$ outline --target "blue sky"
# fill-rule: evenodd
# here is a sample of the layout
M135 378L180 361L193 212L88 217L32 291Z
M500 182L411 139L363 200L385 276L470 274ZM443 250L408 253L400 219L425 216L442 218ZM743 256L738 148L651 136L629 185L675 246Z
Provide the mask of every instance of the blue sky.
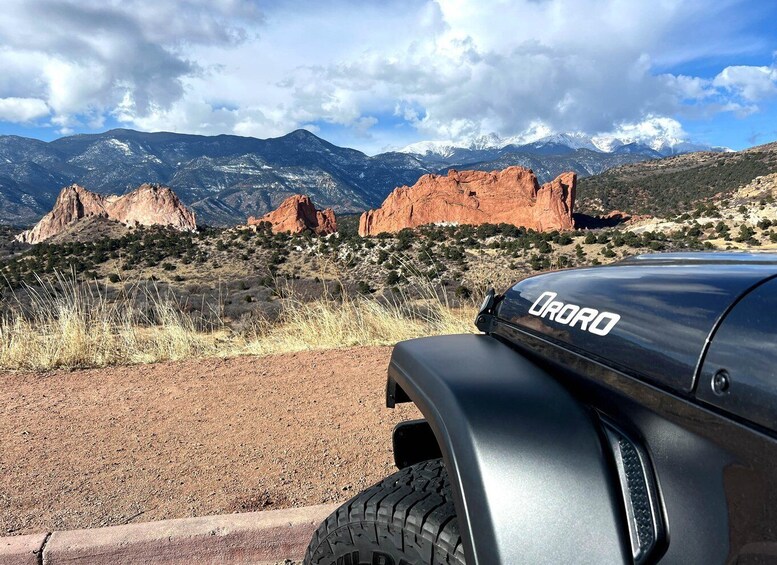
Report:
M236 0L122 0L6 0L0 21L0 132L49 140L64 135L125 127L143 130L276 137L302 126L335 143L374 153L424 140L449 140L463 144L485 133L528 140L554 131L626 135L638 140L657 134L739 149L777 139L777 1L559 0L474 1L452 0L247 2Z

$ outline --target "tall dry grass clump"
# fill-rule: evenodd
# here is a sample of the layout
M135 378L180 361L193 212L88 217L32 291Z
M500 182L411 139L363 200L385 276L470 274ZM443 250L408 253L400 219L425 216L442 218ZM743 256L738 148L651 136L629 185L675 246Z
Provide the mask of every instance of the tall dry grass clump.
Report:
M181 359L206 354L212 346L213 339L206 333L199 330L194 319L184 313L174 299L138 285L121 292L117 298L109 301L107 291L97 285L80 283L73 277L59 274L49 283L38 278L38 284L25 286L23 296L13 293L0 318L0 366L15 369L45 370L60 367L95 367Z
M376 297L346 294L338 296L326 295L314 301L304 301L290 292L280 293L280 315L277 323L272 324L266 323L257 325L255 334L248 339L244 347L248 354L267 354L315 349L323 349L352 346L391 345L402 340L431 335L473 332L474 307L452 307L447 300L447 295L427 280L421 280L412 287L413 295L403 290L390 297Z

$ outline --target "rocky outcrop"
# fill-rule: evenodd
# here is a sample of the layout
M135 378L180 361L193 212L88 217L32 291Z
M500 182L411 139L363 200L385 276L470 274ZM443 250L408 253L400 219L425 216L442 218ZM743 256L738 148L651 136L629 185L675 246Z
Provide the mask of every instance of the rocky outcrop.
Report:
M309 197L304 195L293 195L282 202L277 209L259 218L249 217L247 224L251 226L257 226L262 223L269 223L274 233L290 232L296 234L309 230L319 235L325 235L337 232L337 226L335 214L331 208L321 211L317 210Z
M143 184L137 189L120 197L108 197L107 209L110 217L128 225L142 225L146 226L157 225L167 226L182 231L192 231L196 230L195 214L182 203L172 189L156 184Z
M747 199L764 198L770 196L774 198L777 194L777 173L770 174L756 177L745 186L738 189L733 196L734 200L741 199Z
M39 243L64 231L67 227L84 218L98 216L107 217L108 213L105 208L106 200L103 196L93 193L78 185L74 184L62 189L51 212L47 214L31 229L23 232L16 236L17 241L33 244Z
M396 188L386 199L380 209L367 211L360 218L359 235L367 236L435 223L453 223L460 224L507 223L540 231L559 229L572 229L574 225L572 216L575 196L576 178L574 173L564 173L552 181L541 186L531 169L515 166L499 171L490 172L450 170L447 176L430 174L422 176L414 186Z
M170 188L154 184L143 184L137 189L122 196L105 196L94 193L76 184L62 189L52 210L41 219L33 228L22 233L15 238L19 241L32 244L39 243L61 233L84 218L99 217L115 220L128 226L143 225L164 225L183 231L192 231L196 229L195 213L185 207Z

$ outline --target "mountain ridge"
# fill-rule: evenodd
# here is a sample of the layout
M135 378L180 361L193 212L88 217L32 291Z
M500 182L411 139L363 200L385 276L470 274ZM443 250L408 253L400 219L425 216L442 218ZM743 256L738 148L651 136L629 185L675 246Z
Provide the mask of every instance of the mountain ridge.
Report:
M391 153L370 157L354 149L338 147L304 130L298 130L277 138L263 139L230 135L204 136L166 132L149 133L126 129L114 129L101 133L70 136L48 142L0 135L0 222L22 224L36 221L51 208L61 187L78 182L100 193L122 193L143 182L167 184L208 223L243 223L249 215L261 215L275 208L287 197L300 192L308 193L324 206L336 206L342 211L358 212L375 204L398 183L411 183L429 170L412 156Z
M300 193L307 194L322 208L332 207L337 213L354 213L377 207L395 187L414 184L423 174L446 174L451 168L493 171L516 165L532 168L543 184L567 169L583 177L627 163L658 158L658 153L643 147L624 147L607 153L550 142L517 148L512 146L497 150L488 146L498 142L496 136L486 136L470 149L456 149L447 157L424 157L393 151L371 156L355 149L339 147L306 130L296 130L280 137L265 139L227 134L212 136L166 132L147 132L118 128L99 133L68 136L49 142L17 136L0 136L0 223L31 225L51 209L61 188L76 183L102 194L124 193L144 182L169 185L187 206L195 210L203 223L215 225L243 224L248 216L260 216L274 209L289 196Z

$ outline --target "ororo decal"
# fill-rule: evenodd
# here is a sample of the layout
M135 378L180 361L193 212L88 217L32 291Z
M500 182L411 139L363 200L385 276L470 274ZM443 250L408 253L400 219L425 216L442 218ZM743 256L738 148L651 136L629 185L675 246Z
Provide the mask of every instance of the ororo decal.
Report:
M547 291L541 294L534 302L529 310L530 314L551 320L557 323L573 327L578 327L582 330L600 336L605 336L614 328L621 318L619 314L576 305L555 300L558 293Z

